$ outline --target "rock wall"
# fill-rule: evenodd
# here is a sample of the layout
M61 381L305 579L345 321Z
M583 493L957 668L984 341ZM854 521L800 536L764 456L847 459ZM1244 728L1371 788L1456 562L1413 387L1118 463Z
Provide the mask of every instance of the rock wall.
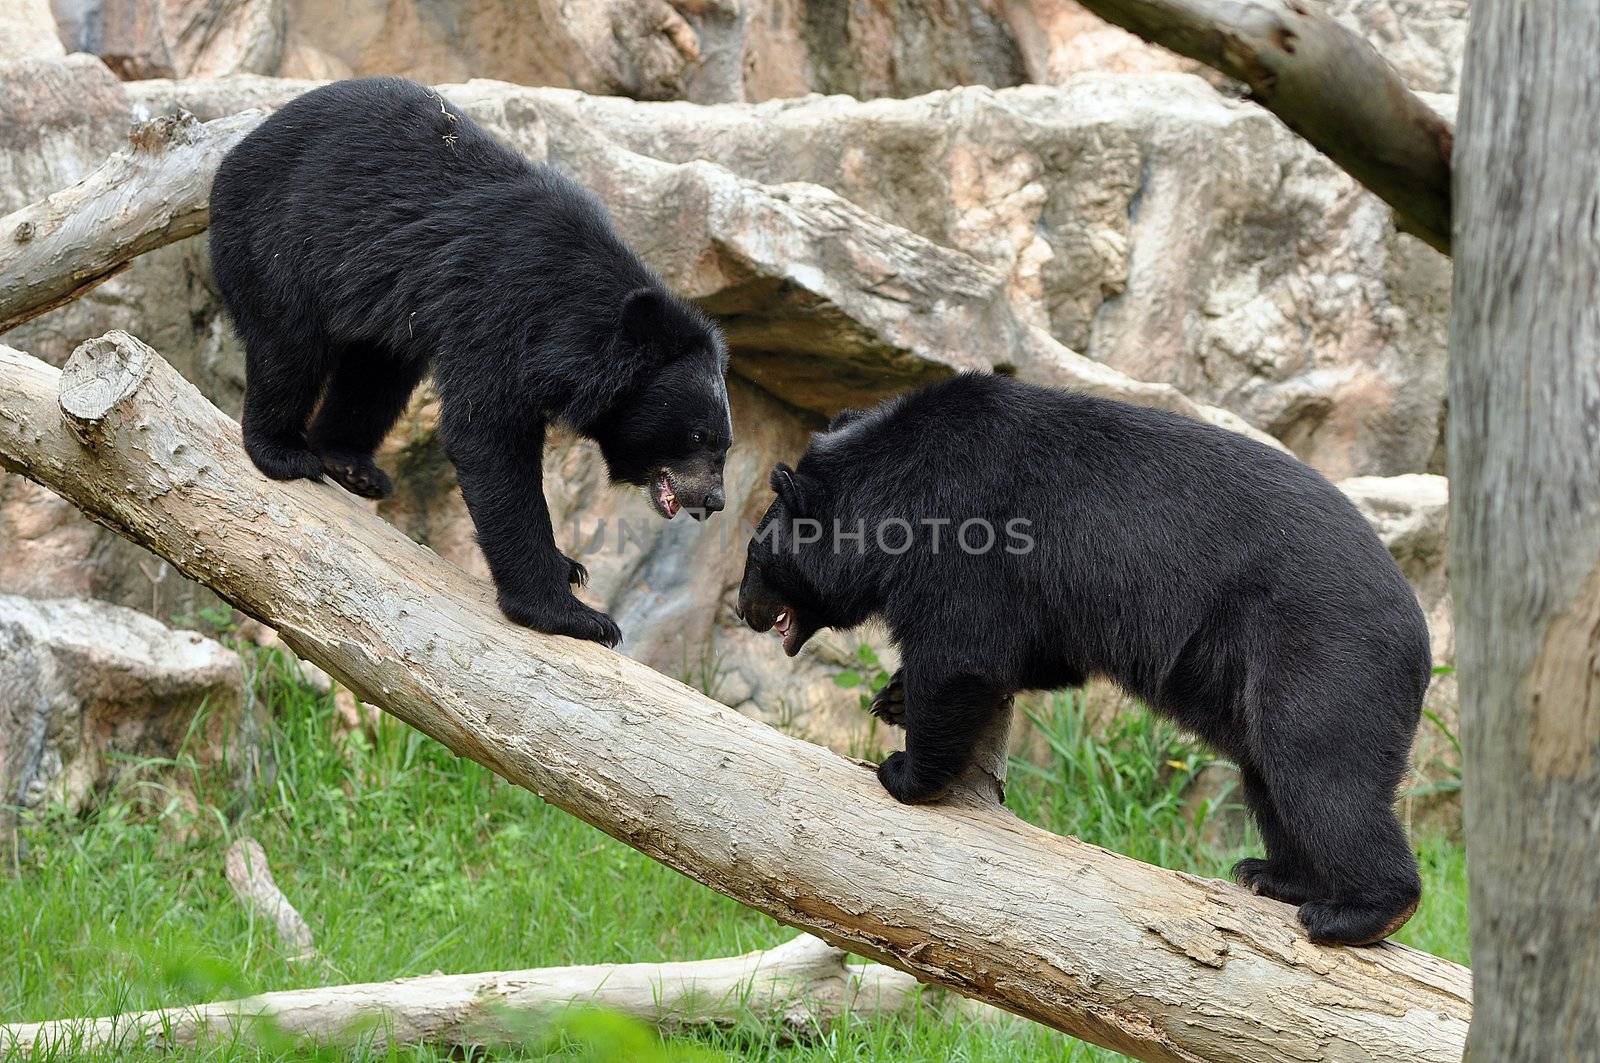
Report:
M341 0L52 0L67 50L93 52L124 78L201 77L246 73L324 79L394 72L433 84L481 77L648 100L681 99L704 103L768 100L820 92L867 98L908 97L959 85L1063 84L1080 73L1204 72L1195 63L1170 55L1100 21L1070 0ZM1375 43L1416 89L1455 92L1465 34L1466 0L1330 0L1331 12ZM38 11L44 0L16 0Z
M591 567L590 597L615 614L627 637L623 650L746 711L845 749L862 742L855 697L831 682L854 650L854 636L820 639L797 667L729 617L743 556L739 524L766 508L765 469L795 455L827 414L963 368L1007 368L1033 379L1100 389L1275 437L1336 480L1361 476L1372 513L1423 592L1441 650L1449 651L1441 549L1416 549L1411 523L1442 529L1437 489L1395 493L1390 478L1438 470L1448 263L1393 228L1385 208L1262 112L1187 74L1077 75L1059 87L969 88L864 103L842 96L716 106L653 103L475 81L450 95L524 154L558 164L601 193L648 261L722 320L734 348L736 447L729 461L727 514L708 525L657 522L641 497L606 487L592 447L567 439L551 447L545 465L560 540ZM26 105L0 114L1 212L71 182L120 144L132 120L185 107L203 118L287 99L309 83L256 78L118 83L98 61L81 56L0 65L0 91ZM83 299L7 334L7 342L60 362L80 340L122 326L151 342L228 412L239 410L243 361L211 287L202 238L153 252ZM0 478L0 592L96 595L168 617L191 616L210 596L27 483ZM421 541L486 578L424 392L385 448L400 490L380 511ZM687 20L738 15L742 39L802 39L797 6L702 2L671 7ZM914 6L969 29L1001 8L956 2ZM742 93L789 62L775 46L740 68ZM844 20L849 40L867 40L868 4L815 5ZM876 5L883 33L909 34L912 5ZM163 34L200 8L163 0ZM793 62L783 93L810 87L816 71ZM1003 5L1008 26L1051 5ZM311 23L285 0L286 39ZM78 11L81 34L116 5ZM166 55L216 55L189 38ZM895 92L897 84L865 79L858 92ZM248 2L205 9L243 19ZM608 85L553 73L556 84Z

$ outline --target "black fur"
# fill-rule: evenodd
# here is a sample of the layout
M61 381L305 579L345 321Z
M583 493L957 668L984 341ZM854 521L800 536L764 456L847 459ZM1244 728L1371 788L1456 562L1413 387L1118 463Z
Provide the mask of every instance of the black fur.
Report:
M621 637L613 621L569 593L583 569L557 550L542 488L541 459L547 424L558 420L599 443L613 481L644 487L665 517L684 507L698 517L723 508L721 471L731 432L725 386L726 350L713 324L666 288L623 243L598 200L549 167L529 165L432 91L397 78L339 82L299 97L267 120L224 159L210 196L213 273L248 353L243 441L258 469L276 479L331 477L356 494L383 498L391 484L372 456L431 364L442 399L441 429L508 618L536 629L614 644Z
M1429 633L1412 591L1367 522L1334 486L1294 458L1229 432L1163 412L971 374L842 419L815 438L796 469L774 469L775 500L749 550L739 608L752 629L768 630L787 609L785 648L791 655L821 627L847 628L880 615L903 654L903 665L873 711L906 727L906 749L883 762L879 778L896 799L914 803L936 799L969 764L975 738L1014 691L1078 685L1089 675L1108 676L1236 761L1269 857L1240 863L1236 873L1251 888L1294 904L1314 940L1357 943L1377 940L1405 921L1421 895L1415 861L1392 808L1430 675ZM872 530L891 519L948 518L937 554L927 525L914 547L897 557L881 548ZM968 553L954 535L968 518L987 520L998 532L995 549ZM865 545L831 539L834 526L850 532L865 525ZM812 518L828 529L814 545L797 545L812 534L798 519ZM1017 518L1028 521L1031 551L1006 529ZM900 548L898 528L883 543ZM976 525L966 541L982 546Z

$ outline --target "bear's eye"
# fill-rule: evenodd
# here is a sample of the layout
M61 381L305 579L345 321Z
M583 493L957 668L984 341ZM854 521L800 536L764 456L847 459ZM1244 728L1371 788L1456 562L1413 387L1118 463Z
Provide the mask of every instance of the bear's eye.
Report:
M704 443L706 436L704 432L699 430L691 431L690 440L691 444L697 446Z

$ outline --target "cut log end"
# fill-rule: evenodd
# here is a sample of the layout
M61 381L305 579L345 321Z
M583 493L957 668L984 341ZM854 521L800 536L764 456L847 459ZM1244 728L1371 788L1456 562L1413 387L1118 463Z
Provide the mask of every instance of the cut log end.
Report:
M69 422L81 439L104 420L109 413L137 390L152 370L154 351L124 331L114 330L104 335L87 341L76 348L63 370L60 391L60 405Z

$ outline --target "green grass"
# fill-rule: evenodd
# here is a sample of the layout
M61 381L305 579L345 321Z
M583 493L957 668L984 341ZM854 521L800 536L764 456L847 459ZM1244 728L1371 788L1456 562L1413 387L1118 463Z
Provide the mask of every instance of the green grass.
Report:
M427 974L584 963L710 958L778 944L794 932L675 874L386 717L375 737L334 738L332 701L300 684L296 672L266 654L256 688L275 718L256 780L242 796L202 777L195 782L209 801L197 809L157 789L124 787L85 819L49 813L26 826L19 874L0 873L0 941L14 942L14 959L0 966L0 1022L32 1021L183 1004L259 991ZM1218 876L1243 851L1204 843L1203 820L1227 809L1184 810L1181 794L1208 757L1161 720L1135 713L1096 735L1074 698L1056 699L1037 719L1051 750L1050 765L1016 767L1008 800L1019 814L1042 825L1165 866ZM904 1020L848 1020L801 1044L762 1022L658 1042L651 1031L609 1017L579 1013L534 1032L525 1048L493 1052L496 1059L730 1058L781 1061L864 1060L1100 1060L1120 1058L1023 1021L973 1022L929 1007ZM270 927L253 922L231 896L222 874L222 850L241 831L262 841L280 885L313 926L323 959L307 967L289 964ZM1465 867L1461 850L1440 837L1420 844L1428 895L1401 939L1461 962L1466 959ZM133 1052L115 1058L243 1061L315 1058L312 1048L261 1041L218 1043L184 1053ZM324 1057L420 1061L460 1057L427 1050L323 1053Z

